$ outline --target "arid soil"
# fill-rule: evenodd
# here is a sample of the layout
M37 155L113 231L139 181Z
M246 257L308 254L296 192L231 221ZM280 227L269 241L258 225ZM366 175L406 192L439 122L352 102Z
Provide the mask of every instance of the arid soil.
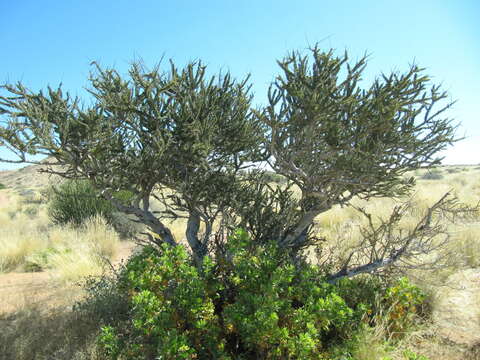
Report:
M70 304L81 297L82 290L79 284L71 284L67 285L59 283L55 277L55 274L46 271L44 272L33 272L25 273L13 272L4 274L0 274L0 314L12 313L21 310L27 306L38 305L46 309ZM113 266L117 267L131 255L136 245L131 242L122 242L119 250L112 262Z
M480 345L480 269L468 269L456 273L449 277L445 285L439 290L438 297L438 302L433 315L433 320L437 324L439 335L455 343L465 345L469 347Z
M3 206L3 205L8 203L9 199L9 198L5 191L1 191L3 192L0 192L0 207Z

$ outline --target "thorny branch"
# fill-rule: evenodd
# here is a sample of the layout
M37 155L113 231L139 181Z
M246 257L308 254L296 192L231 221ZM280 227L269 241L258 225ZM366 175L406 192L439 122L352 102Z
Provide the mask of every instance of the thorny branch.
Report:
M329 277L329 281L333 283L344 277L352 277L364 273L384 273L394 271L404 271L411 268L420 269L434 269L444 266L444 255L441 251L450 240L450 234L448 230L448 224L460 220L467 221L478 217L480 205L470 206L460 203L457 198L449 193L445 193L436 203L426 209L422 216L411 229L402 229L401 222L404 218L410 215L413 204L408 202L395 206L388 218L374 217L364 209L360 207L353 207L366 218L367 224L360 228L361 239L358 243L351 246L344 257L344 261L336 265L337 271ZM325 257L329 255L328 249L320 257L319 262L326 266L330 259Z

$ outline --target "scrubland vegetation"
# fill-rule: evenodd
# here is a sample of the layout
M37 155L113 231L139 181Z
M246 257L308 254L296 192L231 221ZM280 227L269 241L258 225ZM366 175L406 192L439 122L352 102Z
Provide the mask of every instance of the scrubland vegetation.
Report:
M334 50L322 51L317 44L306 55L294 51L278 62L280 73L269 86L266 106L253 108L248 77L237 82L228 72L209 78L205 66L198 60L178 69L172 61L167 72L133 63L127 77L94 63L88 105L58 88L34 93L20 83L2 85L5 96L0 95L0 140L23 162L40 164L43 172L68 180L57 188L46 206L32 196L33 207L19 202L6 212L11 222L32 220L24 226L16 225L3 245L2 270L48 270L68 284L91 273L83 285L83 297L51 314L34 309L10 315L2 334L3 353L12 358L35 358L162 359L325 359L337 360L390 359L424 360L444 350L442 340L461 328L451 328L446 336L433 326L441 316L443 286L478 264L476 228L480 208L476 168L441 168L437 154L456 141L456 123L446 115L450 107L449 96L414 64L404 73L381 74L365 87L361 81L367 57L351 62L347 53L336 57ZM142 245L126 263L98 276L102 260L112 256L118 246L118 236L135 237ZM455 303L465 318L478 320L478 305L467 296L459 296ZM478 355L478 339L462 332L463 345L455 348L464 359ZM53 330L44 329L49 319L56 327L52 341L38 341ZM43 162L30 160L29 155L49 156ZM134 219L142 228L129 229ZM28 317L39 321L29 326Z
M34 201L30 199L23 199L17 195L9 194L9 201L1 206L0 249L0 272L19 271L38 271L47 270L57 275L61 281L72 281L80 279L87 275L100 274L104 265L104 259L111 259L116 253L119 242L119 237L112 227L100 216L95 216L88 219L79 227L75 227L71 224L59 225L54 225L48 217L46 206L40 196Z
M0 347L5 359L48 359L103 359L109 356L104 349L118 349L113 326L105 328L99 333L100 325L118 326L128 318L128 301L104 266L104 259L112 257L118 248L119 236L100 216L89 218L80 225L56 225L49 219L46 198L37 193L24 198L8 190L1 190L9 196L9 201L2 204L2 244L0 253L3 274L18 271L50 271L54 276L51 281L60 281L68 292L66 285L92 275L96 276L76 289L78 296L52 309L47 309L41 304L31 303L13 313L3 313L2 318L6 325L0 333ZM269 283L244 285L245 296L252 302L256 292L262 297L252 315L239 303L231 309L248 312L238 314L245 323L236 323L235 313L227 312L225 329L231 329L251 323L257 331L252 338L267 342L262 346L268 351L268 343L281 343L292 352L291 358L317 358L307 352L303 355L294 351L307 351L304 345L310 341L322 341L326 344L334 338L347 341L334 344L321 356L334 359L350 354L350 358L359 360L376 359L428 359L443 353L446 359L456 359L456 353L467 359L475 359L478 350L455 346L433 335L435 326L431 314L436 311L437 297L443 295L439 290L449 276L463 270L479 267L480 259L480 247L478 218L449 227L451 238L445 248L448 258L441 268L431 271L406 271L409 283L393 282L388 289L368 278L360 278L352 282L345 282L339 287L323 288L324 310L317 309L314 314L328 313L327 317L316 321L325 321L320 334L305 332L301 348L296 348L289 338L273 340L272 336L285 336L263 323L259 323L259 312L268 311L281 298L275 291L282 291L282 283ZM216 305L214 297L211 304L194 300L201 290L198 278L209 274L198 274L195 269L182 264L187 258L185 254L172 252L167 249L163 259L168 258L174 268L155 266L151 269L161 273L144 272L137 266L145 266L144 258L156 253L144 253L128 266L124 276L125 285L136 289L148 286L159 276L166 281L183 281L188 289L184 294L180 289L175 297L182 308L166 307L164 311L183 311L196 312L194 305L206 307L194 316L212 331L217 331L208 307ZM413 210L401 225L406 229L414 224L417 217L437 200L439 195L447 191L455 192L462 201L474 204L480 199L480 169L473 167L449 167L439 167L435 172L441 176L435 180L425 178L432 170L420 170L413 175L419 180L412 197ZM336 207L316 218L318 231L339 255L361 238L360 227L366 220L352 208ZM376 216L386 215L397 202L405 199L379 199L367 203L354 199L355 206L365 206ZM247 267L243 271L259 271L264 274L272 272L263 266L270 266L261 255L248 252L238 254ZM206 342L219 340L218 336L209 335L200 329L190 334ZM308 282L308 275L300 298L308 296L305 291L320 291ZM180 235L187 224L178 220L174 227ZM281 315L287 319L289 312L294 313L295 309L282 308ZM218 342L218 348L229 346L227 333L224 342ZM252 259L256 259L258 267L247 270ZM144 306L146 299L136 298L137 306ZM135 358L133 347L130 353L122 358ZM480 313L480 307L469 309L472 313ZM66 295L61 289L55 296L62 297ZM157 262L163 261L153 256L150 261ZM145 318L139 319L141 325L149 321ZM281 355L281 347L275 346L275 350ZM243 274L229 274L233 279ZM141 327L126 331L143 331ZM175 323L164 325L175 329ZM163 272L172 270L169 277ZM289 271L287 267L276 271ZM263 336L259 331L268 331Z

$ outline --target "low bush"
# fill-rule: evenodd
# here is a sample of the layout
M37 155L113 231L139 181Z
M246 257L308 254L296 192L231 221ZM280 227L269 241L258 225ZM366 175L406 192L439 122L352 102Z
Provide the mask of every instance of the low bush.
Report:
M100 198L98 194L88 181L67 181L55 188L51 188L53 193L49 202L48 213L53 223L63 225L70 224L80 226L87 219L96 215L100 215L107 218L111 215L114 210L112 205L104 199Z
M225 256L206 257L201 269L195 267L183 246L172 247L165 244L159 248L148 247L130 260L119 277L117 290L124 298L127 309L119 312L129 316L120 319L103 315L105 320L98 341L105 358L116 359L317 359L330 358L329 351L339 344L349 341L376 309L376 305L381 286L379 282L364 279L353 280L345 279L334 285L328 283L319 268L308 264L295 265L291 259L274 244L254 245L244 231L238 231L226 244Z
M104 324L116 325L127 320L129 316L128 301L127 293L123 293L119 287L118 272L110 274L105 273L100 276L88 276L82 281L82 286L86 293L85 297L81 301L76 303L73 307L73 311L81 318L88 318L95 319L94 321L100 324Z
M146 227L143 224L135 222L126 214L115 211L110 214L108 219L109 223L113 226L116 232L117 232L121 239L132 239Z
M422 311L421 307L424 302L426 295L421 289L409 282L408 278L402 277L392 286L387 289L384 298L385 306L389 310L387 314L388 330L390 334L398 337L411 327Z
M0 183L0 190L7 188L6 187L4 184Z
M267 182L272 182L277 184L282 185L286 184L287 180L284 176L281 175L274 172L268 171L267 170L264 174L264 177Z
M421 179L426 180L438 180L443 179L443 175L440 170L434 169L428 171L421 176Z
M32 305L13 314L0 314L0 321L2 325L0 329L0 360L25 360L40 359L71 360L104 360L97 353L95 339L98 332L98 323L95 318L87 314L82 316L63 307L57 307L50 311L45 311L38 305Z
M76 226L81 226L86 220L95 216L99 215L106 219L108 223L114 227L121 236L126 237L132 237L138 230L134 223L123 214L119 213L110 202L100 197L98 193L89 182L85 181L67 181L56 188L51 189L48 213L53 223L62 225L69 224ZM131 193L127 191L119 191L114 196L123 203L128 203L132 197Z
M50 260L52 256L58 254L59 250L53 247L47 247L36 252L26 257L24 265L23 270L27 272L36 272L45 270L51 268ZM69 249L64 249L65 253Z
M452 174L461 172L463 170L456 168L448 168L446 169L447 173Z

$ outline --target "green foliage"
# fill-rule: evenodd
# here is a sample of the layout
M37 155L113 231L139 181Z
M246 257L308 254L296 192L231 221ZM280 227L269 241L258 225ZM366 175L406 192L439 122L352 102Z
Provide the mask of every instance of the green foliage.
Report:
M144 229L144 225L140 223L135 222L127 215L117 211L113 211L110 215L107 220L114 228L115 230L122 239L131 239L135 237L140 232Z
M7 188L6 187L4 184L0 183L0 190Z
M66 178L89 179L105 198L111 199L119 189L133 192L135 199L121 210L143 222L161 241L178 244L166 221L182 216L188 216L186 239L199 264L212 243L214 224L241 225L253 236L275 240L281 247L298 250L310 244L314 218L336 205L347 205L355 195L364 198L405 195L413 188L415 178L405 178L405 172L440 163L437 154L456 141L454 123L446 114L452 103L444 103L448 96L439 86L432 84L422 68L413 65L404 73L382 74L365 86L361 80L367 64L367 56L353 63L346 54L337 56L333 50L325 51L316 45L306 55L295 50L279 61L280 71L269 88L266 106L254 108L248 77L237 82L227 71L211 78L201 61L190 62L180 69L171 61L167 69L156 67L148 69L138 62L132 64L125 77L113 68L103 68L94 62L88 90L93 99L88 106L59 88L33 92L20 83L2 85L5 96L0 96L0 112L5 119L0 127L0 138L24 160L27 154L47 154L59 167L45 170ZM274 175L266 173L267 181L287 181L300 191L296 206L284 206L289 192L278 192L278 186L251 185L256 198L244 196L245 181L240 174L267 161ZM154 196L162 205L161 211L152 210L150 200ZM269 229L260 230L263 218L269 218ZM240 196L245 203L231 205Z
M270 171L265 171L264 175L265 181L278 184L280 185L284 185L287 181L287 179L283 176L274 172Z
M71 224L75 226L79 226L83 224L85 220L96 215L101 215L120 232L124 234L131 234L133 231L125 215L120 216L112 204L108 201L100 197L98 193L88 180L76 180L74 181L67 181L63 183L56 188L52 188L52 192L48 208L48 213L53 222L57 224ZM127 191L120 191L115 193L114 197L122 203L127 203L132 199L132 194Z
M194 265L183 247L163 245L159 248L147 247L139 254L131 259L119 278L119 289L127 298L130 315L128 320L106 322L98 341L106 357L112 359L213 359L320 359L327 355L331 345L348 339L355 331L368 308L372 308L374 304L362 304L368 297L359 293L349 298L348 293L358 285L354 281L344 280L341 285L330 285L324 279L318 268L305 264L298 267L273 243L255 246L245 232L239 230L227 242L225 256L217 255L214 260L207 256L200 269Z
M429 360L429 358L423 355L417 354L416 352L406 349L403 353L405 360Z
M51 198L48 209L48 213L53 222L57 224L72 224L79 227L87 219L96 215L100 215L107 218L113 213L114 209L110 203L100 197L91 184L87 181L66 181L53 190L53 195Z
M49 247L31 255L26 258L24 266L24 270L27 272L36 272L45 270L49 268L50 258L54 255L59 253L59 249L53 248L54 247ZM62 250L67 253L71 251L71 249L66 248Z
M428 171L421 176L421 179L426 180L439 180L443 178L443 175L441 171L437 169L433 169Z
M119 272L114 274L107 274L97 277L89 277L84 280L83 287L86 292L85 298L75 304L73 309L80 317L87 318L93 318L98 323L102 325L108 324L112 325L116 325L123 321L127 320L129 316L127 293L122 292L119 286L118 276Z
M425 300L426 296L420 288L410 283L407 277L403 277L398 280L396 284L387 289L384 299L386 306L389 310L388 314L389 326L389 331L394 334L402 333L410 327L411 327L420 311L420 307Z
M31 218L37 217L39 210L38 206L29 206L25 208L24 207L23 212L26 214Z

